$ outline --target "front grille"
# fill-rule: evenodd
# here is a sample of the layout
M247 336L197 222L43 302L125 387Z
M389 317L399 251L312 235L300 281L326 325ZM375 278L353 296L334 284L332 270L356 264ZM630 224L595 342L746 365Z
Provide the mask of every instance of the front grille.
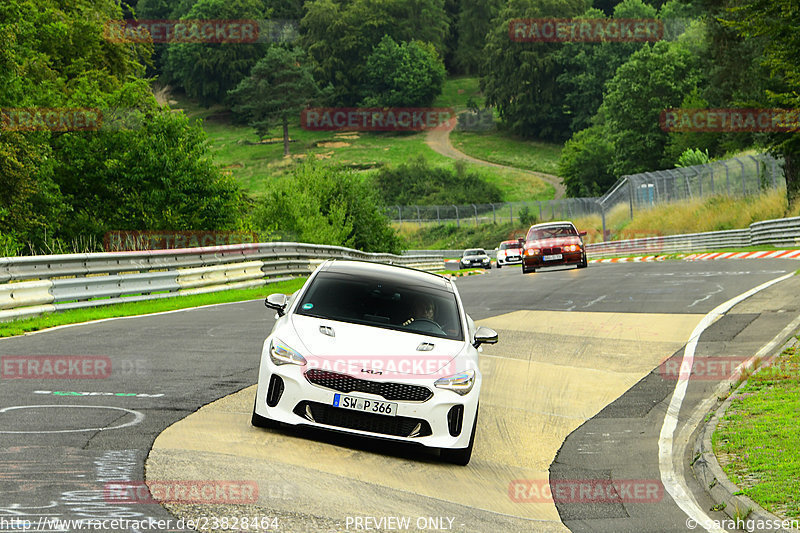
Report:
M547 255L553 254L557 254L561 253L561 247L554 247L552 248L543 248L542 250L542 254Z
M401 383L373 381L356 378L348 375L319 369L311 369L305 373L306 379L311 383L326 388L345 393L357 392L368 393L378 395L388 400L422 402L426 401L433 396L431 390L422 386Z
M303 401L298 404L293 411L297 415L307 419L311 418L315 422L326 425L369 432L378 434L405 437L413 436L418 437L428 436L432 434L430 426L426 420L397 416L390 416L366 413L315 402Z

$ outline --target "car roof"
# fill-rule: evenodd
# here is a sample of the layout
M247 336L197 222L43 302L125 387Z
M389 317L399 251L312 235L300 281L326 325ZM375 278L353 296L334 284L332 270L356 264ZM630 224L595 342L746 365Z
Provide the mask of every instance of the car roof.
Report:
M517 239L512 239L514 240L510 240L502 241L501 244L519 244L519 240Z
M418 285L422 285L432 288L453 292L453 286L449 279L439 275L398 265L392 265L361 260L341 259L332 259L325 262L321 267L321 272L338 273L366 277L377 277L392 282L399 282Z

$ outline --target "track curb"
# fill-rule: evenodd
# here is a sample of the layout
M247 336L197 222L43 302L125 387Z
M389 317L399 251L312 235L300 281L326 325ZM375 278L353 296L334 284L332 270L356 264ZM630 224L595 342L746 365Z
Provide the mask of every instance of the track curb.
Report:
M735 396L747 383L746 379L719 405L708 411L713 416L697 431L693 449L691 468L695 477L715 503L716 507L734 520L748 522L777 524L791 519L780 518L764 509L754 501L741 493L741 489L729 479L722 469L713 450L712 437L714 432ZM771 363L788 348L800 345L800 341L793 337L770 355L764 362ZM771 528L769 529L755 529L747 531L766 531L782 533L800 533L799 529Z

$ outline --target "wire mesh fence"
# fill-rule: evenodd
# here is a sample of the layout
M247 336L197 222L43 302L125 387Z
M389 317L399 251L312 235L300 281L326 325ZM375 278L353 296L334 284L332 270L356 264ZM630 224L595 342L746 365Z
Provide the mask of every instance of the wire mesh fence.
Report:
M605 214L620 205L627 205L631 218L636 209L645 209L661 204L702 198L715 195L744 196L757 195L765 190L786 187L781 161L765 154L744 156L722 161L715 161L708 164L622 176L604 196L596 198L567 198L558 200L460 205L395 205L386 207L386 216L395 223L442 224L453 223L457 225L511 222L546 221L576 218L591 215L600 215L603 220L603 234L605 235Z

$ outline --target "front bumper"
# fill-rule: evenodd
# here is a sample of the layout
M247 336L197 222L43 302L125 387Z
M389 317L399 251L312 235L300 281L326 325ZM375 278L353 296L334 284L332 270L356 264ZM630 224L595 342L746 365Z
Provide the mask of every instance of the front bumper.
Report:
M466 263L461 260L460 263L461 268L491 268L491 260L490 260L480 262L478 261L470 262Z
M505 257L498 257L497 262L500 265L506 266L505 265L519 264L523 261L521 256L507 256Z
M370 437L417 444L437 448L466 448L469 444L470 436L476 413L481 384L481 375L476 371L476 381L470 393L462 396L452 391L434 387L435 378L402 378L374 380L427 387L433 393L427 401L405 401L363 392L340 393L363 398L397 403L397 416L391 416L367 413L333 406L334 397L339 391L310 383L304 374L306 367L295 365L274 365L267 354L262 359L254 411L259 415L278 422L296 426L302 425ZM272 376L280 377L283 391L276 403L274 392L270 390L270 383L275 381ZM458 433L453 436L451 423L460 420ZM268 405L268 392L269 399L273 406Z
M538 254L530 256L525 255L522 262L525 268L539 268L551 266L568 265L581 264L584 259L584 254L580 251L573 252L562 252L562 258L557 260L549 260L545 261L542 254Z

